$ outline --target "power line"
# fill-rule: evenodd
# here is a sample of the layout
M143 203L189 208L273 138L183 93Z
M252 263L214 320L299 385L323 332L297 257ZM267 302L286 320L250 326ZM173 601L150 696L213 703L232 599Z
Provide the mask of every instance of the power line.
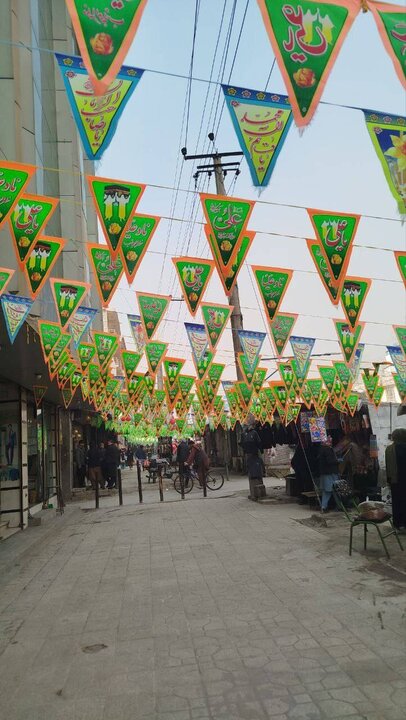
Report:
M222 85L220 81L211 80L194 76L191 77L181 73L177 73L149 68L143 68L144 72L182 79L189 81L215 85ZM15 42L4 40L0 40L0 45L6 45L23 49L41 52L50 53L54 56L56 51L20 42ZM322 105L360 111L362 112L366 109L358 106L335 103L325 101L321 101L317 104ZM394 113L383 110L376 110L376 112L391 115L398 116L400 113Z

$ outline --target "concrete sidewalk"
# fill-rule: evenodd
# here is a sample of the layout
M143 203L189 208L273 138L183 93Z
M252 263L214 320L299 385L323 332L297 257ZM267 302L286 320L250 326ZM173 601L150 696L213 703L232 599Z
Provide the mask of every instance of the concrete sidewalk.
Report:
M42 539L24 552L1 577L0 613L2 714L10 720L280 720L332 720L345 717L354 720L404 720L406 703L406 646L405 599L406 579L402 554L390 538L391 562L382 559L381 549L371 533L369 555L361 554L362 534L356 536L354 557L347 556L348 527L340 517L331 517L326 528L304 526L309 510L294 504L257 505L248 501L237 489L228 497L159 503L152 502L140 507L127 501L123 508L104 506L97 512L87 508L65 514ZM0 545L0 564L7 556L7 542Z

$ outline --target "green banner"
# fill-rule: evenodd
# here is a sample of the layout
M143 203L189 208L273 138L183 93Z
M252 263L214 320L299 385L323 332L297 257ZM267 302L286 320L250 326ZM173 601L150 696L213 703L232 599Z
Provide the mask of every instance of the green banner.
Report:
M155 380L155 376L153 376L146 374L143 379L144 379L144 382L146 390L149 394L152 397L154 393Z
M10 217L10 230L14 244L18 263L23 267L25 261L38 236L53 213L58 203L56 199L33 195L22 195L16 204Z
M65 241L57 238L42 238L37 240L26 259L24 265L24 269L30 291L31 298L36 298L46 281L63 248Z
M405 31L406 23L406 13L405 6L394 4L375 2L368 4L368 8L373 14L380 34L385 47L394 65L395 70L403 86L406 87L406 35Z
M107 90L119 71L125 57L131 45L145 7L148 0L94 0L90 3L86 0L67 0L67 7L70 14L80 52L87 70L96 95L101 95Z
M378 408L382 400L383 395L385 391L385 387L382 385L378 385L375 390L372 400L376 408Z
M305 383L304 383L300 391L300 395L308 409L311 407L313 398L312 399L312 394L310 390L307 386L307 382Z
M380 162L391 192L397 202L400 215L406 214L406 156L405 152L406 134L406 117L380 113L369 110L364 110L365 119L368 132Z
M327 269L331 276L331 281L338 289L346 274L351 254L353 241L355 236L360 218L360 215L322 211L308 208L307 210L322 251L327 264Z
M333 282L333 276L329 269L319 241L315 240L306 240L308 248L318 273L324 287L327 292L332 303L337 305L339 301L339 290Z
M378 385L379 379L378 374L371 374L364 369L362 372L362 377L364 385L368 398L372 401L374 393Z
M283 269L259 266L252 266L252 268L263 303L266 314L269 322L273 321L277 313L282 300L292 276L293 271Z
M287 362L288 363L278 363L278 367L282 380L285 385L287 390L289 391L294 383L295 377L291 364Z
M133 213L145 189L145 185L136 184L131 182L125 182L92 176L88 176L88 182L93 197L96 210L105 237L114 259L120 248L122 239L132 223Z
M195 363L196 368L199 380L203 380L204 377L214 357L214 353L208 350L207 350L205 354L198 363Z
M240 403L241 409L247 409L251 401L253 393L253 387L248 385L244 382L237 382L235 385Z
M298 316L297 314L276 313L270 327L273 343L276 350L276 353L280 358L283 353L287 342L291 333L293 326L295 323Z
M215 349L233 309L232 307L224 305L218 305L207 303L201 303L201 309L204 323L211 348Z
M255 233L250 233L249 235L245 235L242 239L241 244L236 256L231 265L225 272L216 262L218 270L226 295L230 296L237 280L238 274L244 262L249 249L252 243Z
M356 0L341 0L335 3L330 0L303 0L289 4L284 0L258 0L266 28L281 72L286 86L297 126L308 125L316 109L326 83L342 44L361 6Z
M354 329L347 322L339 321L334 321L338 337L346 363L350 364L356 350L364 324L360 322Z
M123 262L124 269L128 282L131 284L151 241L160 219L154 216L133 215L130 226L122 238L120 254Z
M403 402L404 402L406 398L406 380L403 379L398 373L394 373L393 376L394 381L400 397L402 403Z
M47 361L52 351L62 334L62 330L59 324L40 320L38 322L38 328L40 339L42 349L45 361Z
M226 267L234 260L239 249L241 237L245 231L253 208L255 203L252 201L233 198L223 196L211 195L200 193L200 197L210 233L214 241L217 256L221 259L222 266Z
M0 160L0 228L8 218L19 198L25 190L26 186L35 172L36 168L32 165L28 165Z
M123 273L123 264L120 255L114 260L109 249L98 244L89 244L88 247L90 260L95 274L97 283L96 285L103 308L107 307L119 281Z
M116 334L112 333L93 332L93 336L99 363L101 368L105 368L118 348L118 338Z
M357 277L347 277L344 281L341 292L341 303L349 323L354 328L356 325L362 310L363 305L371 284L371 280Z
M170 388L174 385L182 368L185 363L184 359L173 358L171 357L166 357L163 361L164 368L168 383Z
M121 354L125 375L128 381L132 376L136 370L141 359L141 354L134 352L125 350L121 350Z
M14 269L4 268L0 267L0 294L5 290L8 284L15 272L15 270Z
M195 315L201 299L205 291L214 268L214 261L210 260L203 260L199 258L184 257L172 258L183 293L184 298L191 314Z
M178 380L180 390L182 399L186 401L195 381L195 379L193 376L179 375Z
M61 393L64 404L65 409L69 409L68 408L73 398L73 392L70 386L61 389Z
M359 396L357 393L349 393L346 399L346 403L349 411L352 416L354 415L356 410L358 406Z
M152 341L145 344L145 353L147 361L150 374L153 375L157 372L159 366L167 351L168 344L163 342L157 341Z
M265 368L257 368L254 373L253 380L254 381L252 381L255 393L259 394L262 388L263 384L264 381L267 374L267 369Z
M216 363L212 363L209 368L208 373L208 381L212 388L215 394L216 393L222 374L224 370L225 366L224 364Z
M399 251L395 251L394 253L399 269L401 275L404 283L406 287L406 252Z
M336 377L336 370L334 367L326 366L318 366L318 369L321 376L329 394L333 393L334 384Z
M93 389L100 379L100 367L99 365L94 363L90 363L88 366L88 370L89 384L90 388Z
M140 314L146 335L149 340L152 338L168 307L171 297L162 295L155 295L147 293L136 292Z
M343 389L346 394L351 387L353 380L352 374L350 370L345 363L341 362L334 362L334 367Z
M238 353L237 357L238 363L245 381L247 385L251 386L253 382L254 374L259 364L260 357L257 357L253 365L250 364L245 354L243 353Z
M68 360L70 356L67 350L62 349L64 343L70 343L70 336L64 334L57 343L52 353L49 358L48 362L49 372L51 379L53 378L59 366Z
M61 326L64 327L69 321L71 317L82 302L90 289L90 285L88 283L51 278L50 282L57 312Z
M406 357L406 326L393 326L398 339L400 345Z
M89 365L96 353L96 349L94 345L86 342L80 342L77 349L78 351L79 360L82 371L84 373L86 372Z

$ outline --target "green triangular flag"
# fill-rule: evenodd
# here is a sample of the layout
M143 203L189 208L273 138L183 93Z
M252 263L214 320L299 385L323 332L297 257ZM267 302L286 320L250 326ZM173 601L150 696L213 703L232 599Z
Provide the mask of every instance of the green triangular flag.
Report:
M133 40L148 0L94 0L90 3L85 0L67 0L67 7L70 14L79 49L96 94L101 95L106 92L118 73Z
M94 202L95 208L113 259L115 259L120 248L122 239L132 223L133 213L145 189L145 185L93 176L87 176L89 186Z
M88 244L89 257L93 268L96 280L96 286L101 302L102 307L106 308L109 304L111 298L114 293L117 286L123 273L123 265L120 256L113 259L109 248L96 244Z
M272 47L287 89L296 124L301 127L309 123L315 111L330 73L342 44L356 16L362 7L356 0L340 0L336 4L331 0L301 0L300 4L287 4L285 0L258 0L259 4Z
M131 284L151 241L160 219L159 217L138 215L133 215L130 226L122 238L120 252L123 263L124 269L128 282Z
M357 347L364 325L361 321L354 329L347 322L339 321L334 321L338 337L343 353L347 365L350 365Z
M406 88L406 35L405 31L406 23L406 11L404 6L393 4L382 3L374 1L368 4L368 9L372 12L385 47L394 65L395 70L403 86Z
M77 347L80 365L83 373L86 371L95 354L96 354L96 349L94 345L90 343L82 342Z
M36 169L34 165L27 165L1 160L0 163L0 228L8 218L19 198L22 194L31 178L34 174Z
M57 311L62 328L68 323L70 319L84 299L91 287L89 283L67 280L56 278L51 278L50 283Z
M333 276L329 269L319 241L317 240L306 240L308 247L310 253L320 278L324 287L327 292L332 303L337 305L339 301L339 289L333 282Z
M10 230L13 240L16 253L17 261L22 269L26 259L30 252L37 238L55 210L59 201L57 199L33 195L21 195L15 205L10 217Z
M251 267L254 274L261 297L267 318L269 322L273 321L277 313L292 276L293 271L289 269L284 269L252 265Z
M141 318L145 333L148 339L152 338L168 307L171 297L172 296L157 295L141 292L136 292L137 299Z
M172 258L178 277L185 301L191 314L195 315L214 268L214 260L203 260L195 257L181 256L183 257Z
M245 231L255 203L252 201L223 196L200 193L201 200L204 213L210 234L214 242L216 254L220 259L223 267L231 266L236 256L241 244L241 239Z
M175 384L179 374L182 368L185 363L185 359L166 357L163 361L164 368L168 383L169 387L171 387Z
M287 342L291 333L294 324L298 316L297 314L279 313L275 315L270 327L273 343L278 357L282 356Z
M207 303L200 303L204 323L211 348L215 349L224 330L226 324L234 307L227 305L223 305Z
M101 368L106 367L116 351L118 347L118 338L116 334L110 333L94 332L93 336L99 363Z
M121 354L125 375L128 381L132 376L136 370L141 359L141 354L132 351L122 350Z
M145 353L147 361L150 374L153 375L157 372L159 366L167 351L168 344L163 342L157 341L152 341L145 344Z
M360 215L317 210L308 208L307 210L327 265L327 269L331 276L331 281L335 287L339 288L346 274L352 250L352 246L360 218Z
M341 292L341 303L344 311L349 322L352 327L355 327L362 310L363 306L371 284L371 280L365 278L355 277L346 277L343 284Z

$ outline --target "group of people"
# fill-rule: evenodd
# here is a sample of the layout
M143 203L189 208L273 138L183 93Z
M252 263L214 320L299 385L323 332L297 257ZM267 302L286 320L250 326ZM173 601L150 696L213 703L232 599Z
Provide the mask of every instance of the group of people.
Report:
M105 443L99 443L91 442L87 451L83 439L79 442L75 450L75 455L77 482L79 487L84 487L86 484L86 477L94 490L97 484L103 490L106 486L109 490L117 486L118 476L121 460L121 454L118 442L109 438Z

